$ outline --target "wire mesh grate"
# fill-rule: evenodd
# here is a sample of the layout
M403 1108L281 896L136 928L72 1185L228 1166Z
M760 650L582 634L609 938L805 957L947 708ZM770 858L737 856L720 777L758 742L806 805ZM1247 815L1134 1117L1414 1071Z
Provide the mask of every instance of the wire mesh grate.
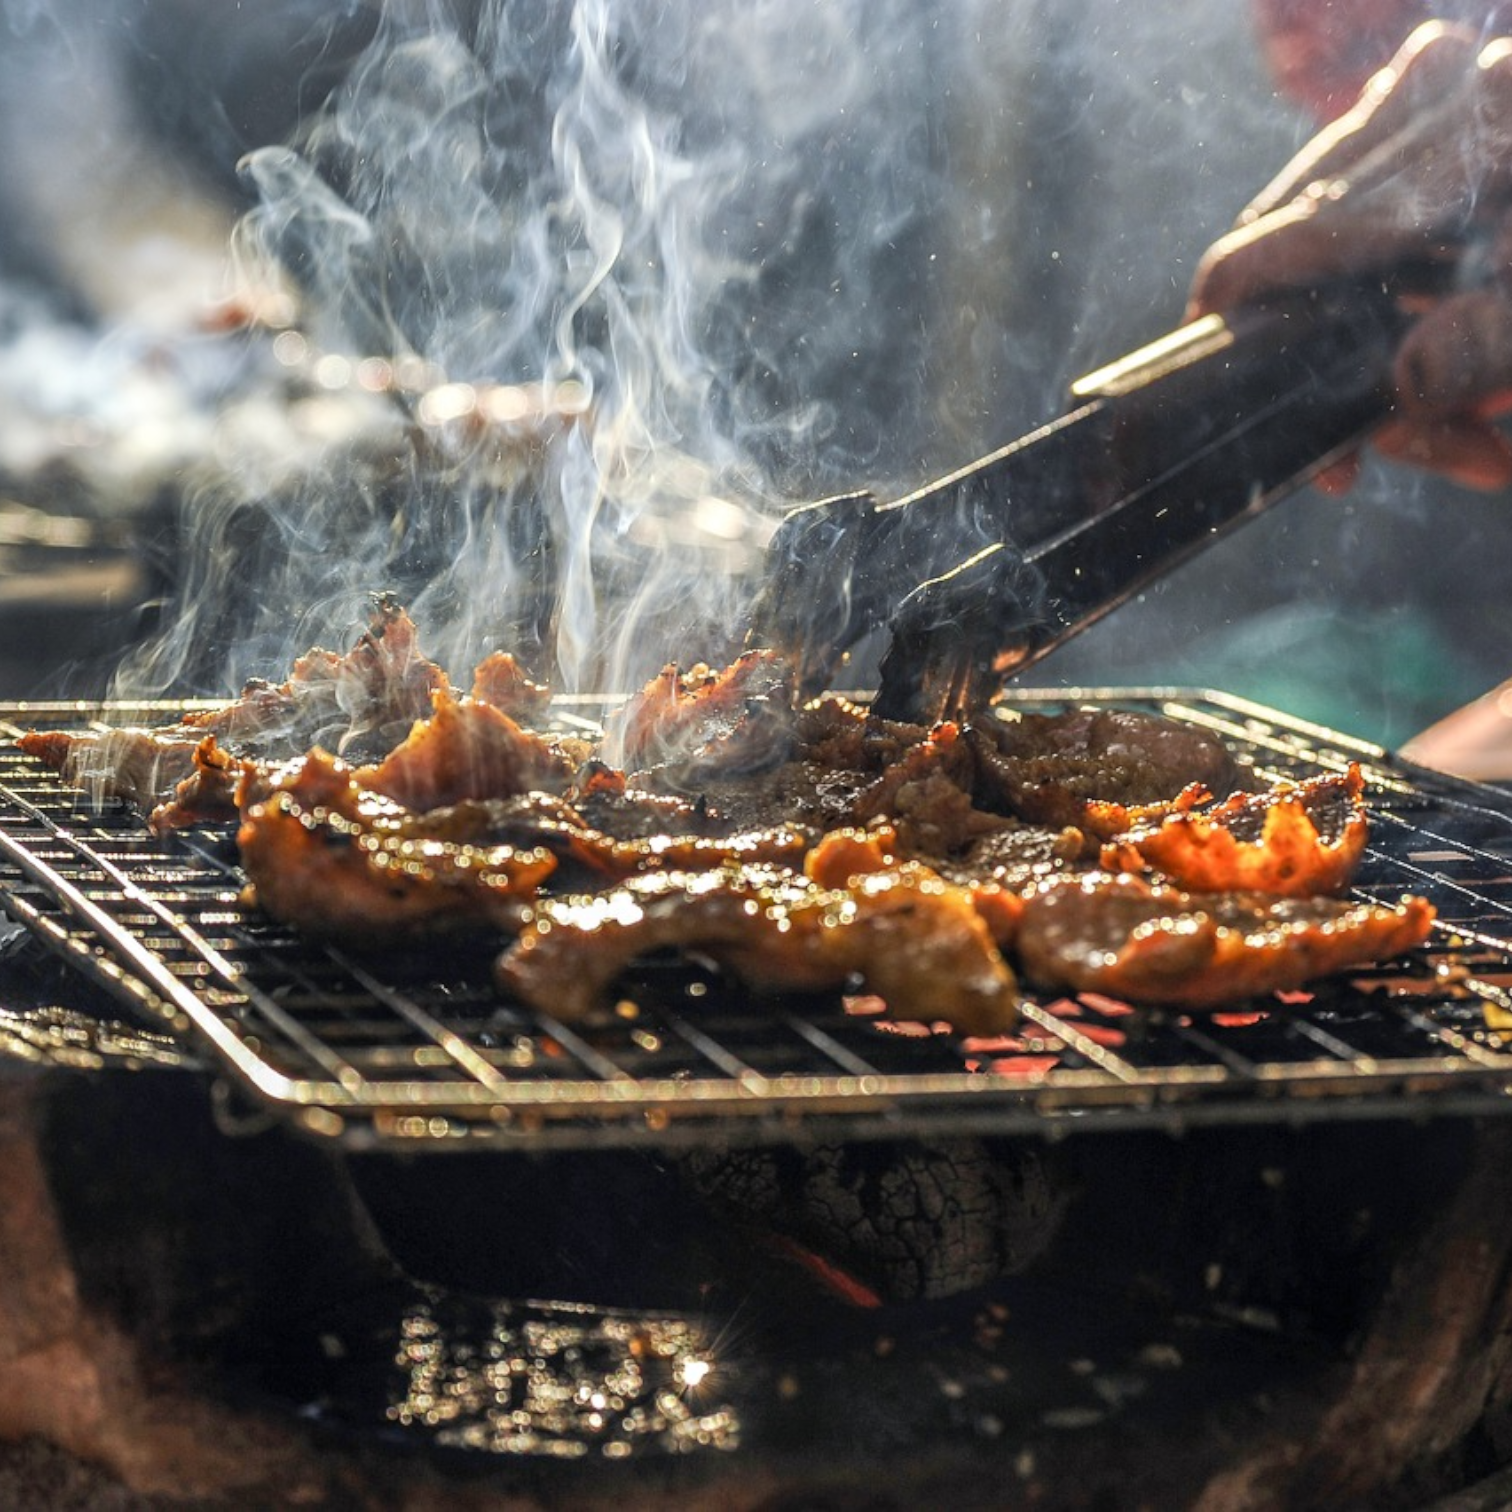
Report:
M683 962L651 960L636 968L606 1023L568 1026L505 999L491 986L492 943L369 959L310 942L240 909L241 878L228 835L208 830L158 838L121 804L87 805L19 749L0 750L0 887L9 913L119 998L211 1050L229 1081L312 1132L348 1141L443 1149L495 1143L547 1148L1022 1132L1391 1114L1512 1109L1512 798L1402 765L1375 748L1221 693L1174 690L1019 692L1026 707L1109 701L1210 727L1269 775L1305 776L1362 762L1372 798L1372 839L1355 891L1382 900L1417 891L1435 903L1442 921L1430 943L1407 959L1228 1013L1196 1016L1139 1009L1092 994L1030 1001L1014 1034L979 1040L879 1017L867 1000L821 995L758 1002L730 981ZM0 709L0 730L171 721L184 706L18 705Z

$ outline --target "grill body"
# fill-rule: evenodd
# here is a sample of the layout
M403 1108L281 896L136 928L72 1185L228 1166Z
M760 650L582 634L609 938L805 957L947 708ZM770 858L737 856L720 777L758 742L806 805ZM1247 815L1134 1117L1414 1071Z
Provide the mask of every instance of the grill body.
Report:
M1301 777L1362 762L1372 798L1372 840L1355 891L1385 900L1409 891L1427 895L1441 914L1435 937L1410 960L1324 982L1303 999L1214 1016L1138 1010L1091 996L1031 1000L1015 1035L986 1042L855 1015L838 996L758 1002L727 981L684 964L648 963L627 982L619 1011L602 1027L567 1026L501 998L489 979L493 945L362 959L243 913L234 847L221 831L156 838L122 805L89 806L19 750L0 753L0 885L10 914L134 1009L190 1037L248 1099L349 1147L582 1149L789 1141L1038 1133L1504 1110L1512 1099L1512 797L1397 763L1384 751L1219 692L1088 689L1015 694L1027 709L1093 702L1144 709L1212 729L1267 775ZM15 705L0 710L4 729L170 722L184 705L148 706ZM592 721L599 702L581 699L558 710L570 729Z

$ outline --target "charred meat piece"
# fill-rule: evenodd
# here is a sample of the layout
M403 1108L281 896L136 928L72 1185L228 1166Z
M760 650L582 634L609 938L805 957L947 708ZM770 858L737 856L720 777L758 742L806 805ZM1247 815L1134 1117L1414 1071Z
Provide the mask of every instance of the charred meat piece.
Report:
M968 893L919 866L906 863L856 877L844 888L825 887L787 871L745 865L697 875L677 872L638 876L607 893L589 897L543 900L534 906L521 936L499 962L499 983L532 1006L567 1020L584 1018L603 1006L612 984L636 958L669 946L706 956L760 992L836 990L857 979L884 1001L896 1018L946 1021L967 1034L1002 1033L1016 1020L1016 983Z
M1171 800L1194 783L1219 796L1253 788L1254 778L1215 737L1177 722L1131 711L1083 709L1060 715L1025 714L1013 721L987 719L973 724L969 735L978 758L979 802L1036 823L1092 828L1088 804L1141 805Z
M551 696L550 688L532 680L512 655L501 650L492 653L476 666L470 697L477 701L489 704L515 720L525 723L541 718L547 711Z
M233 815L215 812L220 785L214 767L234 756L290 757L321 742L343 747L369 745L385 751L413 721L430 713L433 695L447 690L446 674L417 651L415 626L403 609L383 598L369 628L346 655L315 649L298 659L285 683L250 682L238 699L219 707L189 712L176 724L154 729L126 727L98 732L28 732L18 740L21 748L59 772L64 781L95 800L118 797L148 811L164 803L162 826ZM213 737L218 754L207 769L196 762L206 737ZM192 786L177 800L174 789L187 781ZM203 806L196 790L205 786Z
M712 822L731 829L757 828L778 821L828 830L855 822L855 804L860 795L877 780L874 774L827 766L810 760L793 760L757 774L704 773L695 788L695 799ZM635 781L662 792L662 771L637 774Z
M585 752L572 750L526 729L492 705L469 698L456 699L445 693L438 695L432 716L415 724L406 738L379 763L359 769L355 778L360 785L387 796L413 810L426 810L470 799L502 798L534 790L565 792Z
M1004 819L979 808L974 801L976 757L955 724L944 724L935 729L868 718L865 709L838 697L826 697L798 711L791 728L796 742L790 758L762 772L699 770L694 788L681 773L678 791L694 790L710 817L741 828L770 824L775 818L826 830L885 818L895 824L903 852L934 860L958 852L979 836L1003 827ZM638 779L660 787L663 772L642 773Z
M671 833L691 835L722 836L733 832L734 827L709 811L706 804L676 795L656 793L629 786L623 775L596 763L588 764L596 769L585 781L581 770L569 795L576 812L591 826L621 839L647 839Z
M1290 899L1251 893L1190 894L1133 877L1094 873L1082 879L1051 882L1025 899L1015 944L1021 964L1034 980L1050 987L1102 993L1143 1003L1214 1007L1267 993L1295 989L1324 974L1395 957L1425 940L1435 913L1425 900L1409 896L1394 907L1329 899Z
M459 699L440 691L431 717L413 723L406 738L378 763L354 770L355 783L417 812L475 799L504 798L535 790L564 791L573 779L582 752L526 730L498 708L472 697ZM192 753L192 772L177 784L171 799L154 810L150 823L158 830L237 817L239 809L265 795L265 779L275 768L251 759L231 756L209 736ZM248 785L239 795L238 783Z
M1097 844L1076 827L1059 828L1010 822L976 839L958 859L941 864L942 874L959 883L977 885L990 882L1012 891L1024 891L1054 876L1088 870L1098 857Z
M20 748L58 773L64 783L98 803L113 797L149 809L194 772L196 750L205 737L201 731L180 727L159 731L130 726L76 734L54 731L28 731L17 739Z
M753 771L773 765L784 758L792 746L792 668L771 651L751 651L718 672L700 663L684 674L670 664L606 723L605 752L630 772L656 767L667 768L672 782L696 782L699 774L710 771Z
M863 877L899 866L898 834L890 825L874 824L863 830L849 829L830 832L804 857L804 875L822 887L855 888ZM1007 949L1016 938L1024 904L1024 894L1006 887L996 880L951 877L946 879L962 887L970 896L973 907L986 925L995 943Z
M875 717L866 707L832 693L805 705L796 715L794 726L802 758L822 765L859 772L879 773L899 760L908 751L925 740L932 733L929 725L898 722Z
M1265 794L1238 794L1205 811L1175 811L1153 827L1135 830L1103 848L1102 863L1105 869L1136 872L1153 867L1190 892L1248 890L1291 897L1336 893L1346 887L1363 853L1368 833L1363 777L1356 763L1346 775L1325 775L1299 782L1283 782Z
M149 816L149 827L159 833L197 825L230 822L239 816L239 799L244 783L255 781L262 770L262 764L248 758L235 757L220 747L215 736L203 737L192 753L192 772L175 785L170 798L153 809Z
M978 809L973 802L976 766L973 750L954 723L941 723L921 741L905 750L873 783L856 796L849 817L861 823L882 817L892 822L904 853L927 858L942 858L962 851L978 838L1004 829L1011 821Z
M592 885L608 885L640 873L670 869L694 871L729 865L799 863L813 835L782 828L722 837L669 834L621 839L590 827L566 800L538 792L502 799L468 800L418 813L363 785L359 774L337 759L318 751L286 767L261 770L240 796L245 816L238 838L254 901L263 911L314 935L379 945L391 936L409 942L428 932L483 926L511 929L519 922L518 904L561 865Z
M371 626L345 655L314 648L295 662L289 679L278 685L260 681L248 684L238 699L219 708L187 715L182 724L203 734L213 734L235 752L291 755L315 745L385 749L411 722L429 713L433 696L450 688L445 672L419 652L415 625L404 609L387 597L379 599Z
M555 858L543 848L469 844L427 833L395 802L360 786L346 763L316 750L273 778L268 794L248 808L237 838L251 886L247 902L312 936L385 947L468 927L516 928L521 916L521 904L556 867Z
M473 800L408 816L405 831L415 839L436 839L485 847L507 844L519 849L545 848L589 886L620 881L638 873L663 870L700 871L731 864L799 865L815 838L814 833L786 826L719 835L688 833L675 829L653 830L648 822L634 818L636 794L628 792L614 817L630 834L613 833L591 825L573 804L539 791L507 799Z

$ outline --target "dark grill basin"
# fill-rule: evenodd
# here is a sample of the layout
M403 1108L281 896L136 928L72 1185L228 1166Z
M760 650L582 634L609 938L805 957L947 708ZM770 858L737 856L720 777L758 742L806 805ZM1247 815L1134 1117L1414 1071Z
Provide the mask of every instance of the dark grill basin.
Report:
M472 1505L806 1507L1410 1506L1501 1462L1508 1403L1499 1339L1512 1315L1512 1124L1506 1123L1512 807L1502 794L1399 766L1383 752L1221 695L1154 690L1116 697L1215 726L1274 773L1366 764L1376 812L1361 891L1427 893L1445 924L1416 957L1320 987L1308 1001L1210 1020L1062 1000L1035 1003L1013 1046L891 1034L821 998L754 1004L711 973L652 963L626 989L637 1015L577 1032L498 1000L487 980L488 954L361 961L243 917L233 903L239 880L223 835L156 841L131 813L82 805L19 753L0 759L6 905L29 933L5 971L34 1000L10 1031L47 1070L3 1082L20 1201L1 1208L23 1292L36 1267L68 1278L96 1357L104 1339L125 1385L91 1420L57 1372L26 1418L144 1492L256 1501L293 1479L365 1505ZM13 727L122 712L37 706L8 710ZM172 1449L160 1428L187 1413L214 1454Z

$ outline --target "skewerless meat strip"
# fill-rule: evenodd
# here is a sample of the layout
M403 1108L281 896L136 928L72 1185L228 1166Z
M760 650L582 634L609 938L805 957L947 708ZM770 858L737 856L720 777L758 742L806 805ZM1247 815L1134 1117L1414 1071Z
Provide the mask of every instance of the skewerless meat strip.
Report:
M1025 898L1013 946L1031 979L1049 987L1102 993L1139 1002L1209 1008L1253 996L1298 988L1319 976L1395 957L1424 942L1435 915L1427 901L1410 896L1394 907L1327 898L1282 898L1243 891L1192 894L1131 876L1094 873L1082 878L1051 881Z
M398 803L358 784L347 764L318 750L291 764L269 782L267 793L249 806L237 837L250 885L245 902L314 936L382 946L483 924L506 931L520 922L521 904L556 867L555 858L543 848L468 844L426 833Z
M591 826L566 799L534 790L503 798L469 799L417 812L364 781L364 773L319 750L257 779L255 793L244 793L238 842L250 885L246 902L310 935L378 946L412 942L432 933L487 927L511 932L521 921L520 904L560 867L584 886L603 886L641 873L674 868L684 871L753 864L800 865L815 836L786 826L725 836L667 833L619 838ZM625 794L617 814L621 819L634 814L635 794Z
M520 938L498 963L500 985L526 1002L565 1020L583 1019L604 1006L613 983L636 958L669 946L706 956L759 992L838 990L857 983L884 999L894 1017L946 1021L964 1034L993 1034L1007 1031L1017 1019L1017 983L967 889L954 886L916 863L902 862L850 876L842 886L826 886L786 869L740 865L701 874L670 872L634 877L610 892L577 898L542 899L528 913Z
M371 625L344 656L316 648L298 659L285 682L250 681L237 699L216 708L189 712L175 724L151 729L128 727L100 732L28 732L19 739L20 747L59 773L65 782L96 800L119 797L147 811L171 798L177 785L196 777L196 754L209 736L216 744L204 748L211 771L203 796L191 805L211 815L227 758L289 757L317 744L387 750L414 722L430 713L433 695L450 687L445 672L418 652L416 628L407 613L388 598L380 598Z
M986 718L972 724L970 737L978 758L979 790L986 805L1032 822L1057 826L1073 825L1096 832L1111 822L1107 837L1128 826L1123 808L1171 801L1194 784L1221 796L1255 787L1254 773L1237 761L1217 737L1173 721L1130 710L1084 709L1065 714L1024 714L1013 720Z
M1179 886L1193 892L1254 891L1292 898L1338 893L1348 884L1363 854L1368 835L1363 776L1356 762L1345 775L1325 775L1299 782L1284 781L1267 792L1235 794L1207 810L1182 805L1153 824L1136 828L1103 847L1101 861L1104 870L1136 873L1153 867Z

